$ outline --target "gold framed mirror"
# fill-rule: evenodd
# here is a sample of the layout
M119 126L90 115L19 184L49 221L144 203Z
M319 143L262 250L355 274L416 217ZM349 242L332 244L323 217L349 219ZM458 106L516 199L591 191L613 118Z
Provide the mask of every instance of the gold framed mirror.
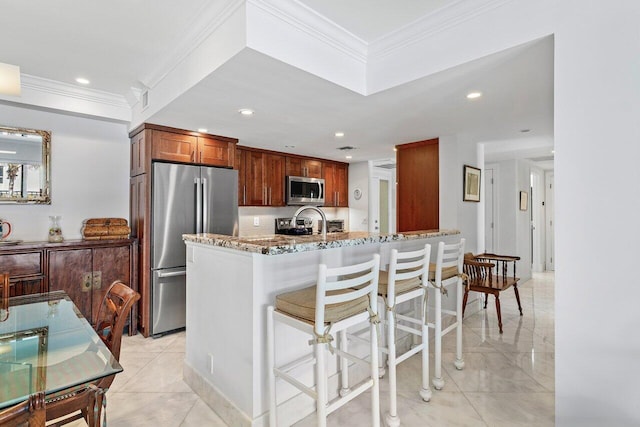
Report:
M51 204L50 189L50 153L51 135L50 131L16 128L0 126L0 204L20 203L31 204Z

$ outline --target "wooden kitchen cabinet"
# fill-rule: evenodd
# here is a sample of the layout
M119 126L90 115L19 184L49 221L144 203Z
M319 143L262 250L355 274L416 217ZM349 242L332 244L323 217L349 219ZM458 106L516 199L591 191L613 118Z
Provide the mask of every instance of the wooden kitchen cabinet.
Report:
M284 192L285 168L285 156L257 150L238 149L237 154L239 162L239 204L242 206L285 206Z
M150 275L151 253L150 239L151 233L151 177L152 163L156 161L233 168L237 168L239 162L236 158L236 149L237 139L146 123L129 132L131 145L130 188L130 216L131 236L138 239L136 266L136 273L139 283L137 290L140 294L138 324L143 335L148 337L151 321L151 279Z
M325 206L340 207L348 207L348 164L333 162L325 162L323 166L323 176L325 180Z
M323 172L323 163L321 160L307 159L300 157L286 156L286 176L296 176L316 178L322 178Z
M197 137L178 133L159 131L153 131L152 136L152 158L154 159L185 163L196 163L197 160L196 155L198 148L198 142Z
M110 284L116 280L120 280L137 291L137 243L135 239L121 239L115 240L85 241L81 240L58 243L40 242L25 243L0 249L0 262L1 270L10 274L11 296L16 296L58 290L64 290L81 312L90 322ZM130 332L134 334L137 329L137 309L133 307Z

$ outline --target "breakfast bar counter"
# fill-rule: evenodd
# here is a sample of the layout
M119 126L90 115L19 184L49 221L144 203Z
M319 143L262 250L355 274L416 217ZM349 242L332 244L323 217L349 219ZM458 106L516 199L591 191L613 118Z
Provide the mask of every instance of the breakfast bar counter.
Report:
M459 240L462 236L458 230L429 230L405 233L383 234L362 232L328 233L326 240L319 235L294 236L274 235L247 237L236 237L212 234L191 234L183 236L187 249L187 289L186 350L184 366L184 379L201 398L220 415L227 424L237 426L268 426L267 366L266 359L266 310L278 294L314 284L320 263L333 267L361 262L371 259L374 253L380 253L382 269L388 264L391 250L395 248L402 251L419 249L429 242L432 246L432 262L435 257L435 245L441 241L449 243ZM283 385L278 387L279 418L284 425L292 424L315 410L314 402L291 387ZM289 345L277 354L285 362L309 351L309 347L298 348ZM288 343L297 331L276 331L277 342ZM314 381L310 375L309 386Z

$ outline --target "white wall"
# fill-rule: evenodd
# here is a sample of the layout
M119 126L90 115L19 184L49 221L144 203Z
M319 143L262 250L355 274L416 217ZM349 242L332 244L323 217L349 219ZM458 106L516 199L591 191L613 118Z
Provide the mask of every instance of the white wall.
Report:
M349 215L350 231L368 231L368 224L369 218L368 214L369 208L369 185L370 165L366 162L351 163L349 167ZM362 196L360 200L356 200L352 192L358 187L362 192Z
M116 217L129 218L129 141L126 124L95 120L87 118L0 104L0 123L6 126L48 130L52 132L51 149L51 205L0 205L0 217L12 223L13 227L11 238L29 241L46 241L49 225L48 215L62 215L61 228L66 239L76 239L81 237L81 226L84 219L94 217Z
M640 343L638 306L640 291L633 267L640 260L637 185L640 180L638 161L640 157L640 45L639 41L640 3L636 0L620 0L613 3L592 0L556 2L555 61L555 208L556 266L556 416L558 425L640 425L640 363Z

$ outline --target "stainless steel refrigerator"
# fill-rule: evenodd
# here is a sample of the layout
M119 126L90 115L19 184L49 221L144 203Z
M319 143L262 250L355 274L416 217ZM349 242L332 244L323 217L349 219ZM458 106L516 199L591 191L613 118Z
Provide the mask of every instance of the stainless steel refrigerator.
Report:
M151 311L152 321L150 335L157 335L185 327L186 307L186 248L181 235L204 232L238 236L238 201L237 197L238 175L237 170L188 165L163 163L153 163L152 182L151 291Z

